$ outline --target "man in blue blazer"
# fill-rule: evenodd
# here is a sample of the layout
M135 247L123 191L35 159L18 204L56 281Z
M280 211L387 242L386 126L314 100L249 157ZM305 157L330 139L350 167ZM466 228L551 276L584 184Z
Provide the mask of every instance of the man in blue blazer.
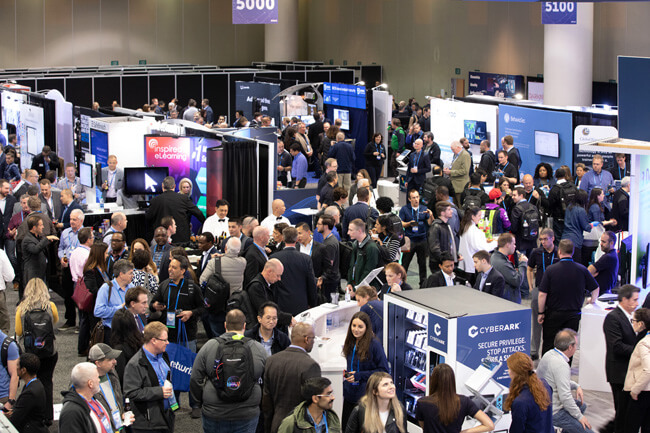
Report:
M57 216L59 222L56 227L62 230L66 229L70 227L70 213L75 209L83 210L82 209L78 202L74 200L73 192L69 189L65 189L61 191L60 199L63 206L60 215Z

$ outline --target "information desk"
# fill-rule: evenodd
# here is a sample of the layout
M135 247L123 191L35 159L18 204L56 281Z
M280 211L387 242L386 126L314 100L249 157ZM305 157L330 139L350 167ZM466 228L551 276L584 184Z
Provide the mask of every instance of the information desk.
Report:
M296 317L296 321L311 323L314 327L316 339L310 356L320 364L322 375L331 381L335 396L334 409L337 414L342 414L343 394L343 372L346 367L346 361L342 354L342 350L349 324L353 315L359 311L359 307L355 301L346 302L342 300L336 308L331 304L324 304L306 311Z
M103 212L98 209L94 209L90 212L84 212L84 227L91 227L100 225L103 220L110 219L113 212L121 212L125 214L128 222L125 232L127 245L130 245L136 238L144 237L147 230L145 218L145 211L136 209L120 209L115 206L111 207L109 203ZM145 239L150 243L151 239Z
M603 327L605 316L614 308L619 304L615 300L610 303L596 301L596 304L589 304L583 307L580 327L579 350L579 378L578 382L583 389L592 391L611 392L611 388L607 382L605 368L606 345Z
M510 380L507 371L506 360L512 353L519 352L530 353L531 310L520 305L464 286L449 286L409 291L389 293L384 298L384 345L399 398L408 413L409 431L421 431L414 417L418 399L428 394L429 377L434 367L442 362L450 365L455 372L457 392L473 397L477 405L495 420L495 431L509 429L511 417L501 411L504 396L507 392ZM481 378L474 374L488 359L493 367L489 374ZM471 391L466 385L471 383L475 392ZM494 401L493 406L486 403Z

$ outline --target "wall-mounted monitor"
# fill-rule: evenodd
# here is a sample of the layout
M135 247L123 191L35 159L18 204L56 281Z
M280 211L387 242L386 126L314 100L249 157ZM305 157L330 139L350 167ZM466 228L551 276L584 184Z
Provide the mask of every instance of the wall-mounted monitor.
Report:
M34 127L26 126L27 152L33 156L38 153L38 142L36 134L36 130Z
M466 137L471 144L479 145L483 140L487 140L487 125L485 121L464 120L464 137Z
M535 154L542 156L545 156L557 158L559 157L559 135L558 133L542 131L535 130Z
M92 179L93 165L85 162L79 162L79 173L80 181L81 185L85 187L92 188L93 184Z
M164 178L168 176L169 172L168 167L131 167L124 169L124 193L128 195L136 195L157 194L162 193L162 185Z
M333 111L334 121L336 121L336 119L340 119L342 121L341 130L349 130L350 128L349 110L345 110L334 108Z
M90 142L91 152L95 157L96 162L100 163L102 167L107 166L108 154L108 133L103 131L90 128Z

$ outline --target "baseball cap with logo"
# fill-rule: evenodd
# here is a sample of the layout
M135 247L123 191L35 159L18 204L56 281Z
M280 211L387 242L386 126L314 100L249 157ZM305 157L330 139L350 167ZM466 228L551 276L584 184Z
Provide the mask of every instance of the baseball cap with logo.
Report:
M91 347L89 351L88 357L91 362L98 361L105 359L115 359L121 355L122 351L113 349L108 345L103 343L98 343Z

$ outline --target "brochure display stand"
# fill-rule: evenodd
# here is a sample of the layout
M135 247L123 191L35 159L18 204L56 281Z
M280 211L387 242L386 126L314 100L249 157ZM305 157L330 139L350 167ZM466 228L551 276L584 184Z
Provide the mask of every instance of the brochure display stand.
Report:
M399 398L408 413L409 431L421 431L415 419L415 410L418 399L428 394L430 373L438 363L447 363L455 371L457 392L474 397L478 406L492 417L497 430L508 429L511 417L502 413L503 394L507 391L510 382L505 361L512 353L519 352L530 353L531 312L529 308L464 286L449 286L413 291L389 293L384 298L384 345Z

